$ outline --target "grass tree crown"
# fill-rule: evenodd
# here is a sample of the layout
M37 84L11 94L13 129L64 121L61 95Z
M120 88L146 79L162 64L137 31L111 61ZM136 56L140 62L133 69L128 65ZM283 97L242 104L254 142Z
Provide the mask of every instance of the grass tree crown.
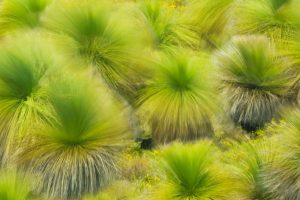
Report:
M220 46L225 39L227 39L229 32L227 29L228 24L230 21L230 17L229 12L233 6L233 0L218 0L212 1L208 0L196 1L198 0L188 1L183 11L183 19L184 23L188 25L191 29L196 32L198 36L198 40L202 40L202 47L213 47L215 48Z
M87 62L87 66L93 66L98 71L100 76L110 88L122 95L126 100L134 95L138 86L143 81L143 64L139 61L142 60L142 49L138 47L140 43L138 33L133 31L128 27L132 27L131 23L124 14L118 15L114 11L119 9L117 5L112 5L107 1L97 1L93 0L89 1L76 2L64 1L55 3L50 11L46 22L48 29L55 33L54 37L67 53L73 59L74 57L81 58ZM60 4L64 5L63 9Z
M65 199L77 199L86 194L94 194L115 176L118 168L117 165L118 153L126 143L128 138L127 131L127 123L120 109L109 96L107 90L101 90L99 97L89 84L75 81L59 81L51 86L49 93L49 97L52 104L56 119L52 125L41 124L38 132L32 134L32 138L23 148L18 160L19 166L29 171L40 174L41 180L38 188L38 192L52 198Z
M139 100L141 112L149 119L153 139L158 143L166 143L177 139L185 141L196 139L202 137L211 136L212 132L210 121L209 122L210 108L214 107L213 103L214 97L210 80L207 73L207 57L204 55L200 57L195 57L189 60L185 53L182 52L175 55L167 55L163 56L156 66L154 74L147 84L146 88L141 92Z
M16 146L16 143L12 144L12 141L17 140L15 136L22 137L27 134L27 131L31 129L34 123L41 121L48 122L51 118L51 114L48 101L45 92L45 87L48 75L55 65L55 64L51 56L45 55L50 52L43 50L38 37L34 43L28 40L28 36L20 37L20 39L12 38L3 41L0 53L0 117L1 121L0 125L1 133L1 143L3 148L1 151L1 157L9 152L11 147ZM27 49L22 48L25 46L29 46L30 43L30 47ZM48 47L45 43L42 47Z
M0 5L0 36L7 34L7 33L15 31L20 29L23 30L27 28L32 29L40 25L41 25L42 15L46 10L46 9L52 0L4 0Z
M183 21L178 13L171 9L165 4L160 0L152 0L148 1L142 0L139 3L139 7L140 13L136 16L141 19L142 28L145 29L150 38L150 46L155 50L173 51L173 47L196 47L198 44L198 40L196 32L192 30L190 26Z
M224 95L227 99L228 107L231 116L234 122L241 124L246 129L250 131L255 130L271 120L275 116L281 105L285 96L288 92L291 82L289 72L288 61L281 57L269 40L263 36L241 36L233 39L233 41L226 46L219 56L217 61L220 68L221 76L220 74L221 85Z
M277 138L277 148L280 149L279 155L279 159L276 163L271 166L271 170L269 172L265 177L270 190L275 194L274 199L300 199L300 189L299 185L300 177L299 168L300 170L299 159L299 154L300 150L299 146L300 142L299 140L300 130L300 112L298 108L294 110L286 113L285 119L278 128L278 133L280 133Z
M237 2L236 9L235 17L232 22L235 24L233 29L239 34L254 34L263 33L267 35L271 38L276 42L297 36L297 32L299 31L300 23L299 6L300 0L269 0L247 1L242 0L241 2Z
M278 151L274 149L273 144L274 142L263 139L259 139L255 141L249 141L239 144L236 143L224 156L224 161L228 163L230 167L228 169L231 173L231 178L233 179L233 183L232 188L234 188L234 192L235 194L233 199L250 199L248 200L257 199L272 200L275 196L273 192L269 190L269 186L266 180L266 176L269 165L271 165L277 161L278 157Z
M161 184L154 194L153 199L157 199L161 200L166 199L174 200L189 199L191 200L216 198L221 199L224 197L225 185L222 185L222 173L215 171L213 158L216 158L216 149L209 143L204 141L194 144L183 145L178 143L175 144L165 150L162 155L162 168L166 178L162 182L162 186Z

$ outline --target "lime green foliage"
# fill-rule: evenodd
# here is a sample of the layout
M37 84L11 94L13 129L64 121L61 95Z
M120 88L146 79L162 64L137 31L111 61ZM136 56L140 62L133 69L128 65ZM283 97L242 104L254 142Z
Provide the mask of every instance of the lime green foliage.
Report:
M33 185L29 181L28 176L27 176L23 174L16 173L15 171L9 170L2 170L0 173L0 199L3 200L31 200L34 198L31 198L30 193Z
M155 191L152 199L163 200L167 199L170 200L180 200L185 199L189 200L204 199L222 199L226 194L224 185L222 185L222 178L220 170L213 166L216 158L216 150L209 142L202 142L192 145L188 145L176 144L168 148L163 154L163 158L162 165L166 178L162 185L159 185Z
M131 200L136 199L136 197L139 193L140 192L135 189L138 188L138 185L128 181L116 181L106 188L97 195L92 196L88 196L83 199L86 200L118 200L122 199Z
M276 41L292 38L298 34L300 23L300 16L299 12L300 0L260 0L252 1L242 0L236 2L236 12L233 19L234 23L235 23L234 28L238 34L265 33Z
M4 0L0 5L0 37L10 32L27 29L32 29L40 25L43 12L44 12L49 4L50 4L51 0Z
M233 121L241 125L246 129L251 131L256 129L271 121L278 111L285 95L287 95L289 87L291 83L290 77L288 73L288 63L286 60L282 60L276 50L264 36L244 36L236 38L223 50L218 58L218 64L220 68L221 76L221 86L224 93L224 96L228 102L228 108Z
M154 50L158 50L173 51L175 47L183 47L181 46L190 47L196 47L198 42L196 32L192 31L190 26L182 22L179 15L172 9L164 4L159 0L152 0L148 1L144 0L139 1L140 5L140 15L137 17L141 18L142 26L141 28L146 30L150 38L150 44Z
M148 83L145 89L141 94L139 99L141 112L146 116L149 121L154 141L158 143L166 143L178 139L185 141L192 140L200 137L211 136L212 132L212 129L209 118L210 110L213 106L214 97L210 81L207 74L208 70L207 65L208 65L207 58L205 55L198 57L190 58L183 52L179 52L173 56L163 56L157 65L155 69L156 70L152 79Z
M198 33L200 39L207 43L205 47L210 47L208 46L217 47L222 43L223 39L224 40L229 36L226 29L228 25L230 18L229 12L232 6L233 0L213 0L215 1L207 0L200 0L202 1L195 0L191 0L186 6L183 12L184 20L192 29Z
M54 197L58 199L80 199L85 193L92 194L96 192L115 176L117 171L117 163L118 153L127 141L127 123L120 109L110 97L108 90L98 90L77 77L76 79L68 81L58 81L52 84L49 95L56 117L56 122L51 125L42 125L33 132L32 138L23 148L19 156L18 162L20 166L41 176L41 181L38 186L38 192L44 193L50 197Z
M136 45L140 43L135 33L130 32L130 21L126 20L127 17L115 15L113 11L116 7L111 5L106 1L81 1L83 2L58 1L51 11L48 17L49 19L47 25L49 29L57 33L56 38L60 40L60 44L66 46L68 51L74 56L83 57L96 68L101 76L110 87L115 90L126 98L134 97L134 93L141 83L143 76L142 66L139 64L142 59L140 50Z
M280 159L274 164L269 168L271 168L270 172L266 176L267 182L271 190L275 195L274 199L300 199L300 189L299 185L300 175L299 171L300 167L299 162L300 142L299 138L300 130L300 115L299 108L290 113L286 118L287 124L283 124L282 126L277 129L277 132L282 133L277 139L277 144L280 149Z
M282 46L286 48L284 48L283 53L290 61L292 65L292 69L291 73L293 76L293 80L294 80L293 84L290 89L290 94L289 96L291 101L299 103L300 101L300 95L299 91L300 87L300 44L300 39L299 37L287 41L286 44L288 45Z
M0 0L0 200L173 200L300 200L300 111L295 109L300 103L300 0ZM296 110L289 119L283 120L284 113L290 110ZM34 179L28 179L25 174L33 175Z
M18 144L15 143L16 136L22 136L33 127L34 123L49 121L51 116L48 106L48 101L44 89L44 88L48 70L54 66L50 55L46 57L47 52L42 50L39 42L33 43L29 43L28 38L24 37L20 40L14 41L12 39L8 40L2 45L2 49L0 51L0 126L1 132L0 136L1 140L1 158L10 151L10 148ZM22 48L27 45L26 49Z
M278 151L274 150L271 142L267 140L258 140L256 141L251 141L245 142L241 144L235 144L235 146L225 154L224 161L226 162L230 162L231 166L230 168L235 185L231 187L233 187L236 194L234 199L253 200L273 200L272 192L268 191L267 184L265 178L266 171L268 166L275 162Z

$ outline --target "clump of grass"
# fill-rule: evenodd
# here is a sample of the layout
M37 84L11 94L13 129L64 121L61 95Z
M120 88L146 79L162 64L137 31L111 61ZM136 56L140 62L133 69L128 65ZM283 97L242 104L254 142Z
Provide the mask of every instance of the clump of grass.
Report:
M201 142L197 144L189 145L175 144L167 149L163 154L162 161L162 167L165 178L152 195L153 199L168 199L172 200L187 199L223 199L226 195L226 185L223 184L223 179L221 171L214 166L214 160L216 157L216 150L209 142Z
M186 5L183 9L182 15L183 17L182 21L189 26L192 30L196 32L198 36L198 40L202 40L204 44L202 47L207 48L211 47L215 48L220 46L227 38L229 35L229 31L227 30L230 19L230 13L233 6L233 0L214 0L216 1L205 0L199 1L195 0L190 0L192 1L187 1Z
M33 124L38 123L42 121L48 123L51 119L51 112L49 108L49 103L45 91L45 87L48 75L55 66L53 59L45 54L50 53L42 48L49 47L45 44L41 45L41 41L37 37L37 42L33 43L27 38L38 35L28 35L20 38L21 39L11 38L5 41L0 52L0 115L1 145L0 156L2 162L6 162L13 147L17 145L16 141L16 137L22 137L27 134L27 131L33 128ZM29 48L24 49L24 45Z
M273 142L265 139L261 139L256 141L247 141L240 144L235 143L233 147L229 151L225 153L224 162L230 164L229 169L232 175L233 184L232 187L235 194L233 199L243 199L247 200L260 199L270 200L274 199L273 192L270 191L266 179L268 167L277 161L278 156L277 155L278 151L274 150Z
M278 52L270 43L268 39L262 36L240 36L242 37L237 37L229 44L223 50L218 58L218 62L220 73L221 87L228 106L228 112L235 123L239 124L248 131L254 131L262 127L276 116L291 85L292 81L289 71L289 61L281 58Z
M146 29L147 34L150 39L150 45L153 50L161 50L169 52L174 50L174 48L181 47L186 47L195 48L198 44L198 40L196 32L192 30L190 26L184 23L181 18L179 14L159 0L152 0L148 1L142 0L139 3L139 9L140 11L137 17L141 19L141 28Z
M299 185L300 175L299 171L300 167L299 162L300 143L299 139L300 129L300 113L298 109L289 112L285 118L285 123L281 123L283 124L277 128L276 132L281 134L277 136L277 141L278 147L276 147L280 149L279 154L280 157L276 163L270 166L270 170L266 176L267 183L269 188L274 195L274 199L296 199L300 198L300 189Z
M17 164L23 169L39 175L41 179L38 185L37 192L52 198L63 199L80 199L86 194L94 194L101 188L111 181L118 171L117 163L119 152L127 142L128 137L127 132L127 122L124 118L121 108L114 103L107 90L98 90L93 87L79 78L69 80L69 78L65 81L58 81L52 84L49 90L49 96L55 115L55 120L51 125L41 124L32 132L32 136L28 138L28 142L22 148L18 157Z
M93 66L100 76L111 89L122 95L125 99L129 101L135 96L135 92L143 82L144 74L144 67L142 61L142 50L138 44L140 43L138 33L130 31L131 22L127 20L127 16L121 15L117 15L113 10L119 10L117 6L111 4L106 1L97 1L93 0L89 1L76 2L64 1L55 4L49 12L47 23L48 29L55 33L53 36L58 42L72 58L76 57L83 58L86 62L83 66Z
M210 108L214 108L214 98L213 91L210 80L208 76L207 59L205 55L200 57L195 57L191 59L183 52L179 52L175 55L163 56L156 66L154 75L148 83L146 87L141 93L139 100L141 114L145 116L151 126L152 137L156 143L166 143L177 139L183 141L188 141L203 137L208 137L212 136L212 129L209 117L211 112Z
M0 5L0 37L9 33L14 32L20 30L33 29L41 25L42 16L45 11L51 2L51 0L4 0Z
M299 27L300 23L299 22L300 16L298 11L300 3L299 0L264 0L252 1L242 0L236 2L236 10L234 15L235 17L233 20L235 24L233 28L239 34L255 34L262 33L267 35L271 38L276 42L283 41L287 39L292 38L298 35Z

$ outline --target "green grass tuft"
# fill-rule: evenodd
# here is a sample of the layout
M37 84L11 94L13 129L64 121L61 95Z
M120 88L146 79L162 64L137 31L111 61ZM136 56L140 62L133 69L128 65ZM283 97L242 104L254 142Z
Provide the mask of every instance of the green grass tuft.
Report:
M166 143L178 139L183 141L187 141L208 136L208 137L212 136L212 129L209 118L211 111L210 109L214 107L214 97L211 83L212 83L208 76L208 61L206 56L195 57L189 60L187 56L184 52L178 52L176 55L163 56L159 62L155 67L155 72L153 77L147 84L146 88L142 91L139 100L141 113L148 119L152 133L152 137L156 143Z
M262 36L242 36L234 39L232 43L228 44L226 48L221 52L217 62L219 66L220 72L221 86L228 105L228 110L234 122L240 124L249 131L255 130L263 126L264 124L270 122L274 116L275 117L283 102L284 98L288 93L289 88L292 82L290 78L289 69L286 65L288 62L281 58L279 54L274 47L270 44L268 39Z
M23 146L19 156L18 162L20 166L31 172L41 175L41 182L39 183L38 192L52 198L64 199L77 199L86 194L94 194L110 180L115 176L118 170L117 161L118 157L118 153L127 142L128 137L127 132L127 122L124 118L122 111L109 96L107 90L97 90L89 84L84 82L78 78L73 80L68 78L66 81L58 81L51 86L49 93L49 98L52 104L57 122L52 125L47 125L41 124L39 129L34 131L27 144Z

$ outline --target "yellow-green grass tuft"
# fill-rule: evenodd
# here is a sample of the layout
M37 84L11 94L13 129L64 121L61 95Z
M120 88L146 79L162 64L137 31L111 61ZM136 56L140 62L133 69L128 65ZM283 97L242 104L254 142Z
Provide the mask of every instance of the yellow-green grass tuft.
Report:
M118 93L128 101L134 98L136 91L142 83L145 75L144 70L143 50L140 46L141 41L139 40L138 31L134 31L130 29L132 21L125 15L113 11L120 10L117 5L110 4L109 1L84 0L79 2L63 1L57 1L50 10L48 15L46 24L48 29L54 33L53 37L57 42L67 52L66 55L71 55L71 59L80 58L86 62L84 66L90 66L94 67L100 76L110 88Z
M212 82L209 77L208 59L205 54L198 57L189 58L182 50L175 55L165 55L161 57L156 66L154 66L155 70L153 77L148 81L145 89L141 92L139 100L140 109L141 113L149 123L153 140L157 143L167 143L174 140L188 141L203 137L212 137L212 127L210 121L210 114L214 107L214 103L215 99L213 91Z
M42 20L43 15L51 1L52 0L4 0L0 5L0 37L17 31L29 29L33 29L39 26L41 26Z
M252 131L262 127L276 116L283 103L284 98L288 94L292 81L289 71L290 71L289 61L282 58L276 49L265 36L245 36L235 37L221 52L217 59L220 72L220 86L228 107L226 108L234 122L241 125L245 130Z
M217 149L210 143L206 141L203 141L195 144L184 145L176 143L164 151L162 155L162 172L165 177L162 181L162 184L158 185L150 199L165 200L165 199L172 200L178 200L187 199L191 200L204 199L226 199L226 184L224 184L225 177L220 168L216 165L215 160L217 157Z
M32 133L28 143L24 144L18 156L17 164L23 169L38 174L41 178L37 188L37 192L52 198L67 200L68 199L80 199L86 194L93 194L112 180L118 172L118 153L127 142L128 137L127 130L128 132L127 120L124 119L124 114L121 109L117 104L110 96L108 91L104 89L96 88L89 84L87 80L81 80L77 78L73 80L68 78L64 81L58 81L52 84L49 90L49 97L52 104L56 119L56 122L51 125L42 124L35 129Z

